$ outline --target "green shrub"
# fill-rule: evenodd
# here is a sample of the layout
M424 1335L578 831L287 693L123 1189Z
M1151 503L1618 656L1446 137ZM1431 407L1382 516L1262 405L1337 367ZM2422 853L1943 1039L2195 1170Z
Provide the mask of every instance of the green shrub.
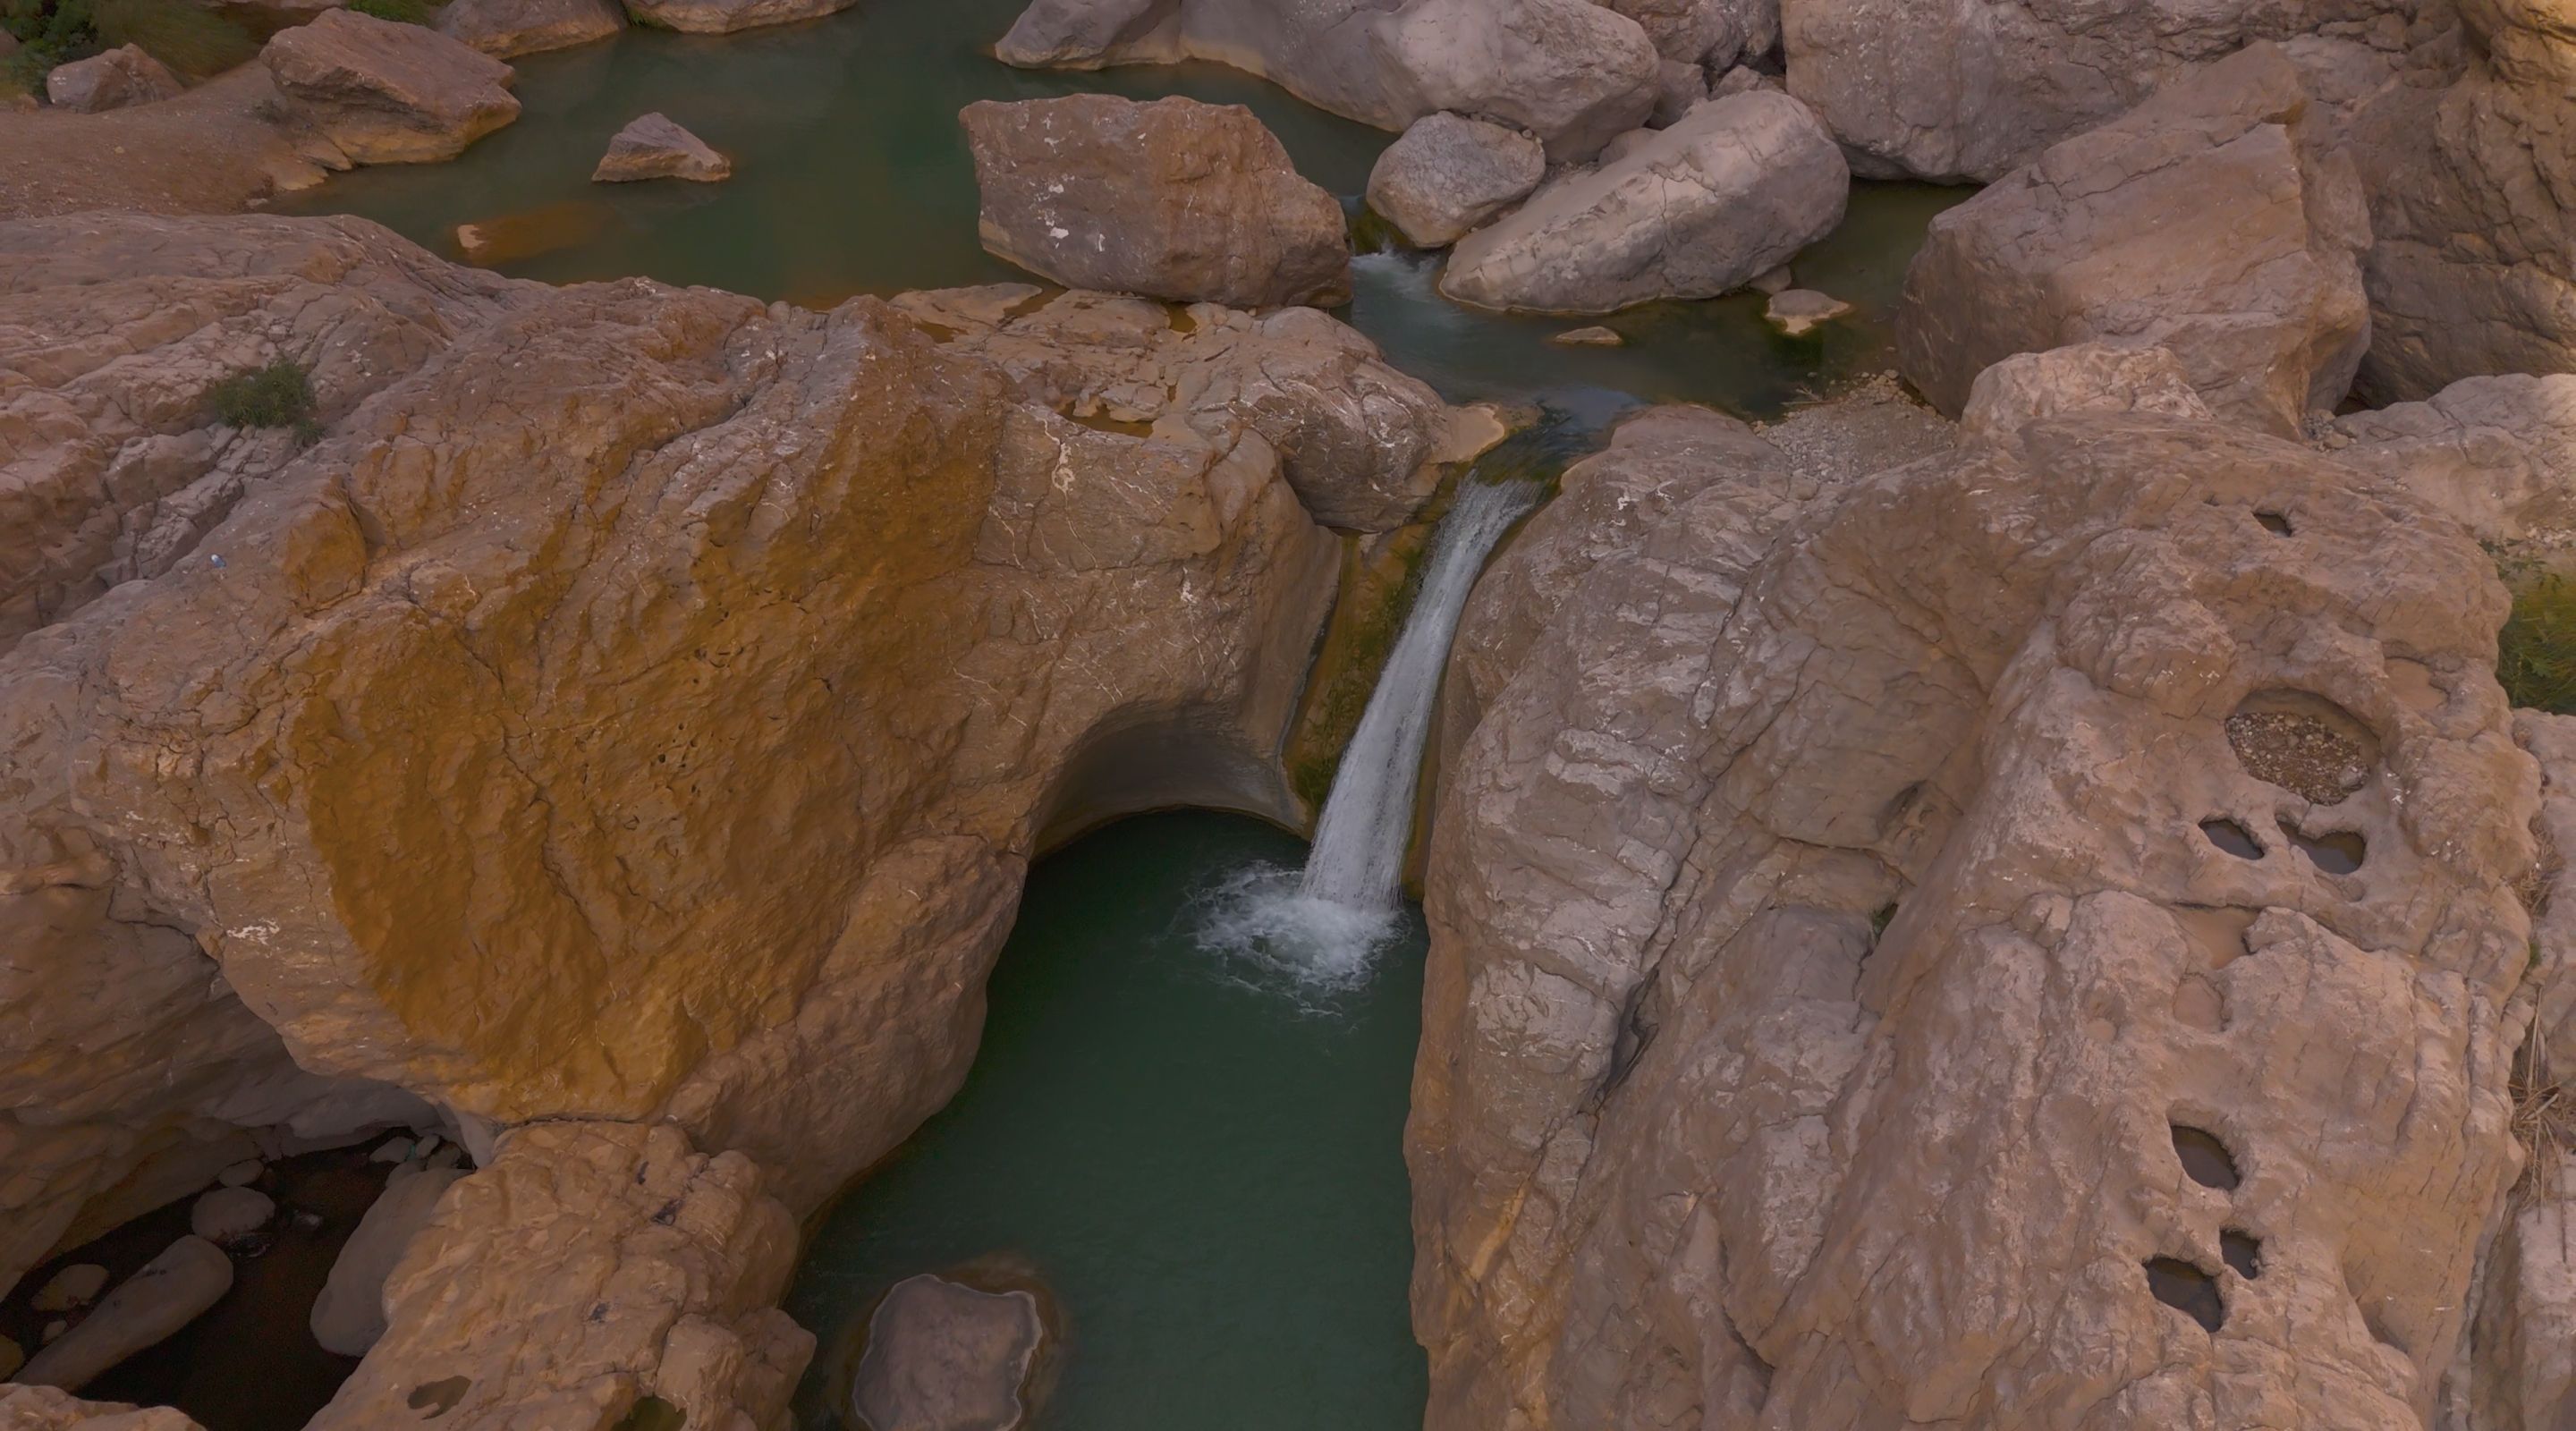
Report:
M217 421L236 428L292 428L300 441L309 444L321 435L321 425L315 413L316 403L307 368L291 360L282 358L260 368L241 370L215 383L208 396Z
M433 23L435 16L434 8L424 0L352 0L348 7L353 11L379 19L407 24L426 25Z
M0 65L0 75L11 88L40 94L47 73L58 65L94 55L103 47L93 21L90 0L0 0L0 28L21 43L19 49Z
M2498 677L2513 704L2560 714L2576 714L2576 582L2555 573L2544 573L2514 581L2516 592L2511 615L2499 634Z

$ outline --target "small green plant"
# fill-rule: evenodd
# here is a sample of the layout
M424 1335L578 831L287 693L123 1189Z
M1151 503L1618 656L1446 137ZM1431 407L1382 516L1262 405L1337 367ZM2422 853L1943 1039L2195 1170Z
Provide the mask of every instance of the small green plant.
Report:
M2516 591L2511 614L2499 635L2498 677L2513 705L2562 714L2576 714L2576 582L2554 572L2510 579Z
M42 92L45 76L56 66L96 54L103 48L93 20L90 0L0 0L0 27L19 43L19 49L0 64L0 74L12 88L35 94Z
M260 368L243 369L215 383L208 397L217 421L236 428L289 428L304 445L319 439L322 431L308 369L292 360L281 358Z
M350 0L349 8L357 13L383 20L425 26L433 23L435 16L434 8L424 0Z

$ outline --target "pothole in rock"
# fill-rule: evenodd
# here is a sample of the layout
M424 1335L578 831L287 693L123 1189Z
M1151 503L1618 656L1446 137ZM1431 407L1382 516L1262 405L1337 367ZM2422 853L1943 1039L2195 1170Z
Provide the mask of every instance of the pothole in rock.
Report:
M2216 1333L2224 1323L2224 1304L2215 1277L2188 1261L2170 1257L2155 1257L2144 1264L2151 1293L2161 1302L2190 1316L2208 1332Z
M2367 726L2334 703L2304 692L2265 692L2249 698L2224 723L2229 742L2240 763L2253 776L2320 806L2338 804L2366 783L2377 762L2376 742Z
M2284 513L2271 510L2256 510L2253 515L2260 526L2265 530L2277 536L2287 537L2294 535L2294 528Z
M2173 1146L2186 1174L2203 1186L2221 1190L2232 1190L2239 1186L2241 1177L2233 1156L2222 1141L2213 1134L2199 1128L2178 1123L2171 1125Z
M2260 1277L2261 1261L2261 1241L2253 1235L2237 1229L2227 1229L2221 1235L2221 1250L2223 1261L2241 1277L2251 1280Z
M2241 824L2231 819L2213 818L2201 822L2200 829L2213 845L2226 852L2247 860L2260 860L2265 852L2260 842Z
M2322 872L2343 875L2355 873L2363 866L2367 851L2365 838L2356 832L2331 832L2317 837L2294 831L2289 835L2292 841Z

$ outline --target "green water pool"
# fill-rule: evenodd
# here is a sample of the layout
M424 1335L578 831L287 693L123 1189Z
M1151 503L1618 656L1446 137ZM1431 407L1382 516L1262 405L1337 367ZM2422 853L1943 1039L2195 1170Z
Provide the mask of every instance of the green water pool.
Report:
M1024 0L868 0L825 20L731 36L692 36L637 28L599 44L518 61L522 117L450 163L361 169L280 204L285 212L350 212L372 217L439 252L458 257L457 226L510 220L522 231L500 271L557 282L637 275L822 306L853 295L1027 278L979 248L972 165L956 115L968 102L1104 90L1142 98L1173 94L1250 106L1280 137L1303 174L1354 206L1388 134L1318 111L1245 74L1208 63L1059 75L1012 70L989 56ZM1925 223L1967 191L1912 185L1862 184L1843 228L1798 260L1797 279L1856 304L1855 316L1793 341L1764 324L1758 296L1645 306L1606 320L1631 341L1627 347L1570 349L1546 341L1575 322L1475 312L1437 298L1435 256L1392 253L1362 256L1347 318L1385 347L1391 361L1457 399L1550 400L1572 413L1599 416L1642 401L1695 400L1757 418L1887 364L1886 318ZM593 184L588 177L609 137L632 118L658 109L736 158L736 177L724 183Z
M1065 1344L1037 1423L1052 1431L1409 1431L1420 1426L1427 1374L1407 1321L1410 1228L1401 1138L1418 1023L1423 929L1412 911L1364 980L1323 993L1273 968L1203 949L1193 930L1204 896L1250 865L1296 866L1304 844L1257 821L1205 812L1133 818L1096 832L1037 866L991 984L982 1048L961 1094L824 1218L786 1307L823 1342L797 1404L802 1431L837 1431L835 1368L852 1329L890 1284L918 1271L1004 1267L1033 1272L1053 1296Z

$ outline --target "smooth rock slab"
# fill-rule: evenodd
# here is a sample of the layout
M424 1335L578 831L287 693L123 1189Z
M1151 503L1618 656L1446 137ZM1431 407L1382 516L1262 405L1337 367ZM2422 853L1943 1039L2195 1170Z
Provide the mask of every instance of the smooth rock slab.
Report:
M439 13L437 29L483 53L501 59L572 47L613 36L626 28L625 12L609 0L451 0Z
M356 164L434 162L453 158L479 138L515 120L521 104L506 88L515 74L509 66L445 34L420 26L382 20L345 10L330 10L306 25L283 31L269 42L262 54L280 91L303 109L318 130Z
M595 182L625 182L670 178L712 183L731 177L732 161L679 124L656 111L637 118L613 136L591 179Z
M1439 286L1451 298L1487 308L1598 314L1649 300L1714 297L1781 265L1841 222L1850 174L1832 138L1803 105L1781 93L1751 91L1707 102L1677 124L1642 141L1615 162L1547 184L1519 209L1458 243Z
M128 44L88 58L57 66L45 76L46 97L55 107L82 113L99 112L175 98L184 88L167 68L136 45Z
M398 1167L341 1249L310 1312L309 1325L316 1342L326 1350L343 1356L363 1356L388 1329L382 1299L385 1282L417 1234L426 1226L447 1188L466 1174L461 1168L431 1169L413 1162Z
M83 1322L43 1348L16 1376L20 1382L75 1390L137 1352L166 1339L207 1310L229 1290L235 1274L231 1260L210 1241L194 1236L181 1238L112 1291Z
M1026 1409L1019 1394L1046 1334L1034 1295L1025 1291L990 1293L929 1274L903 1280L890 1290L870 1320L867 1343L853 1379L852 1408L874 1431L1009 1431L1020 1424Z
M627 0L627 11L640 24L692 33L725 33L816 18L848 8L856 0Z
M1349 298L1349 249L1343 212L1330 194L1299 176L1276 137L1247 109L1172 97L1144 104L1103 94L1013 103L981 101L962 111L982 197L979 231L988 251L1069 287L1125 292L1176 301L1207 301L1242 307L1339 304Z
M1505 126L1442 111L1417 121L1381 153L1367 185L1367 202L1418 247L1445 247L1538 187L1546 171L1545 149L1534 137Z

